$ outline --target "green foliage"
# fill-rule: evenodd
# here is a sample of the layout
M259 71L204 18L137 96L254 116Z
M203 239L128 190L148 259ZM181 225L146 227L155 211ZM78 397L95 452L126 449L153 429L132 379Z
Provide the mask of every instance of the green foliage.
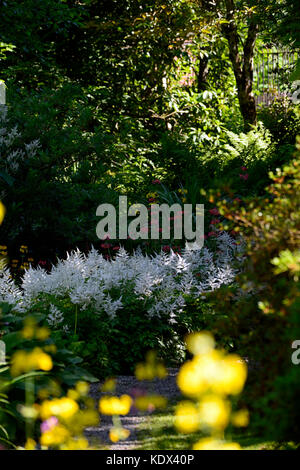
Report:
M296 138L300 133L300 120L299 107L292 105L290 99L283 97L281 98L277 98L270 106L262 108L259 114L260 118L263 122L265 127L271 132L273 140L279 145L290 145L294 149Z
M298 388L300 369L290 361L293 352L291 345L299 336L299 241L300 237L299 198L300 167L299 152L291 163L271 174L272 183L269 187L267 196L257 198L243 207L221 204L220 211L225 216L236 232L240 232L247 244L247 258L242 275L237 279L237 289L223 289L217 296L216 310L223 313L223 318L216 322L215 328L223 337L234 338L233 343L240 353L254 361L256 365L248 383L247 391L249 403L256 412L253 422L257 425L261 432L280 440L292 439L298 441L300 436L299 423Z
M8 305L1 304L0 337L6 348L6 362L0 366L0 416L1 420L0 433L0 441L11 446L11 441L15 443L24 442L25 418L20 404L25 402L26 386L26 379L34 377L34 395L41 398L46 391L48 397L59 396L61 392L75 385L78 381L83 380L90 382L97 381L94 377L82 367L83 359L77 356L69 349L66 341L62 341L58 335L51 337L47 334L47 329L43 330L46 326L44 316L38 312L27 312L27 318L13 313ZM27 353L38 347L47 352L52 357L53 367L48 373L41 370L33 371L15 376L11 371L11 360L15 353L22 351ZM45 335L40 337L29 331L25 331L29 328L41 329Z
M210 307L203 301L197 302L198 316L194 312L195 304L187 299L188 308L178 316L176 323L172 324L165 319L155 316L149 322L149 316L142 301L137 301L135 296L131 294L131 287L123 285L121 290L123 303L123 307L115 317L110 318L103 312L95 311L94 307L82 309L76 313L76 306L66 299L55 299L51 296L45 295L43 299L31 312L37 311L46 322L49 312L49 305L54 305L64 314L64 330L60 325L52 326L52 336L56 344L62 345L82 357L84 367L99 378L104 378L111 375L132 373L137 362L142 361L147 351L155 349L168 364L173 365L180 363L185 357L184 346L184 339L187 333L203 328L210 313ZM119 299L120 291L116 288L111 294L113 299ZM78 322L74 333L74 320L78 313Z
M67 85L56 91L45 90L41 93L26 95L11 95L13 108L8 112L9 119L2 120L1 152L2 156L0 167L2 197L7 209L7 216L3 225L1 238L14 252L19 244L25 244L32 246L38 243L39 247L35 256L49 256L54 260L56 255L71 247L97 241L95 230L96 224L96 209L101 202L115 202L117 195L100 181L105 171L104 166L107 156L103 141L104 137L99 122L99 128L95 133L90 131L98 124L93 122L92 112L87 103L87 99L79 88Z

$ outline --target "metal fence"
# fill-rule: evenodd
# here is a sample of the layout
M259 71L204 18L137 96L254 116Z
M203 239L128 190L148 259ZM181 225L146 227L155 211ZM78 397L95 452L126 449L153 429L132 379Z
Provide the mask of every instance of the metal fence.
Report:
M276 97L283 96L287 96L291 97L292 93L292 84L289 77L294 68L296 63L299 58L299 51L293 50L279 50L275 48L266 48L263 52L257 53L254 60L254 92L256 96L256 101L258 105L270 105Z

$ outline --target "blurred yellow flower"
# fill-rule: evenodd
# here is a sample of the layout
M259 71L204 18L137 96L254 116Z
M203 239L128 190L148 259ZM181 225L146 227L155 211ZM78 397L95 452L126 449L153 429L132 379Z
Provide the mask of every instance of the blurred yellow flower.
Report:
M69 439L64 443L60 445L60 450L86 450L89 448L89 444L87 439L83 437L82 437L75 439L76 438L70 439Z
M248 410L244 409L234 413L231 420L233 425L236 427L247 427L249 423L249 414Z
M111 441L115 443L119 441L119 440L123 440L128 438L130 434L130 431L124 428L111 428L109 433L109 437Z
M236 355L230 354L223 359L220 365L220 372L216 378L214 385L214 391L218 393L230 395L235 395L240 394L244 387L247 376L247 367L244 361L240 357Z
M194 361L187 361L181 368L177 376L177 382L178 386L182 392L186 395L194 396L203 393L206 389L206 385L201 374L201 372Z
M44 348L45 351L50 353L55 354L57 352L57 348L55 344L51 344L49 345L45 345Z
M5 216L6 211L5 207L2 203L1 201L0 203L0 225L1 225Z
M88 394L89 390L89 384L87 382L83 381L78 381L76 384L76 390L79 394L81 396L86 396Z
M50 330L48 328L44 327L39 327L41 328L37 328L35 335L37 339L43 341L47 339L50 335Z
M43 402L40 408L40 415L43 420L47 419L52 416L62 417L60 418L67 420L73 416L79 409L79 407L75 400L67 397L60 398L51 400L47 400Z
M184 401L179 403L176 407L175 414L175 426L178 431L184 433L191 433L199 430L200 421L199 412L195 404L189 401Z
M29 340L33 338L35 333L35 328L31 325L25 325L23 329L21 330L21 334L24 339L28 339Z
M193 355L207 354L213 350L215 346L215 342L213 337L211 333L207 332L198 332L200 333L195 333L191 334L186 338L186 342L187 348Z
M131 397L128 395L122 395L120 398L116 397L104 397L100 399L99 404L99 410L102 414L113 415L125 415L129 413L131 407L132 401Z
M104 392L113 392L115 390L116 384L116 380L113 378L108 378L101 387L101 391Z
M201 439L193 446L193 450L241 450L240 444L236 443L227 443L223 441L214 439L215 438L205 438Z
M145 411L152 410L160 408L161 409L166 407L167 403L167 399L161 395L157 395L153 394L154 395L141 396L136 398L134 403L135 407L141 411Z
M45 371L49 371L52 369L53 365L51 357L45 353L39 348L34 348L32 352L21 351L23 350L18 351L13 355L11 363L11 375L16 376L30 371L39 369Z
M201 400L199 404L199 412L201 427L205 428L209 428L217 431L225 429L229 422L231 407L229 402L215 395L208 395Z
M36 441L30 438L28 438L26 442L24 447L26 451L27 450L35 450L36 446Z
M213 350L206 354L195 356L192 361L187 361L181 368L177 377L177 382L178 386L183 393L189 396L198 396L206 392L212 385L219 372L219 362L223 354L217 350Z
M145 363L137 363L135 370L135 374L136 378L140 381L147 380L152 380L157 377L161 379L165 378L167 375L167 371L164 365L157 359L157 354L153 351L149 351L146 356L146 360Z
M80 397L79 393L74 389L69 389L67 393L67 397L73 400L77 401Z
M52 446L56 447L65 442L70 436L70 432L63 426L59 424L44 432L41 436L40 441L40 442L42 446L46 446L47 447Z

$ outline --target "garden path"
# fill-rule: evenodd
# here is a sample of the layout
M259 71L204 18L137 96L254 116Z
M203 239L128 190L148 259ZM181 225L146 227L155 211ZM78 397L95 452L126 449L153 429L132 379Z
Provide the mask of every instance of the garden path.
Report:
M99 426L95 427L90 427L86 429L85 434L91 443L95 445L100 445L111 450L132 450L138 445L137 434L138 429L141 423L145 422L150 412L141 412L133 407L127 416L121 417L122 426L130 431L129 437L125 440L112 444L109 439L109 431L112 426L112 418L109 416L101 416L101 420ZM168 376L164 379L156 379L149 383L139 381L133 376L118 376L116 390L114 395L119 396L127 394L133 397L146 392L158 394L162 395L173 402L175 398L181 395L176 383L176 376L179 369L168 368ZM91 385L90 395L97 403L103 394L100 389L103 383L99 382Z

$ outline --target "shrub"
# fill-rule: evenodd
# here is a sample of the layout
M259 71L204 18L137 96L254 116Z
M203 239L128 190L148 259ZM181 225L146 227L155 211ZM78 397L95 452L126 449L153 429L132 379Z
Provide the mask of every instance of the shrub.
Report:
M13 258L17 257L19 246L24 244L35 249L34 257L38 259L49 258L53 260L59 255L63 255L67 249L97 241L95 230L97 220L96 209L101 202L115 202L117 195L99 180L104 171L102 167L104 158L99 145L92 142L91 121L91 112L85 99L76 87L66 86L54 92L48 90L29 96L25 95L13 101L7 115L2 115L0 146L1 153L0 174L0 186L2 199L7 209L7 215L1 230L1 243L7 245Z
M33 434L34 431L29 412L35 400L37 406L44 398L58 397L67 392L68 388L73 387L79 381L84 380L90 382L97 381L94 377L81 367L82 359L74 355L67 347L66 342L59 340L58 336L50 337L51 333L43 315L36 312L27 312L27 318L16 315L7 304L1 304L0 333L1 340L5 346L7 360L0 366L0 416L1 420L0 433L0 441L8 445L15 444L22 444L25 440L25 431L30 427Z
M182 336L203 321L203 317L193 316L189 309L185 310L186 306L194 304L198 296L232 282L237 272L231 265L241 247L226 233L221 233L216 240L217 252L214 254L207 249L192 251L187 250L182 257L173 253L161 253L150 257L137 252L130 256L123 249L119 250L115 258L109 261L93 249L87 256L77 251L58 263L49 274L40 268L36 269L31 268L25 272L20 288L12 281L7 270L2 273L0 280L0 295L3 300L12 304L15 311L25 313L29 310L36 309L43 312L49 324L56 330L68 329L68 339L73 332L75 345L78 338L77 350L84 355L91 368L101 375L107 368L114 372L130 370L137 360L142 358L146 350L155 348L177 361L182 359ZM207 311L209 306L202 305L198 305L199 310Z
M299 421L298 388L300 368L292 364L291 357L293 351L290 346L299 336L299 260L300 222L299 203L300 163L298 153L293 161L270 175L272 180L266 196L254 200L243 207L220 203L220 210L228 221L227 229L232 223L232 228L242 234L247 246L246 251L248 256L244 271L237 279L237 288L224 289L216 293L216 309L223 314L222 319L215 324L215 329L224 337L234 337L233 343L243 356L250 357L257 365L247 389L248 399L256 411L256 424L267 435L276 439L299 441L300 434Z
M270 106L261 108L259 111L259 116L264 125L271 133L276 144L290 146L294 149L296 138L300 133L300 126L299 107L292 104L290 99L286 97L277 97Z

